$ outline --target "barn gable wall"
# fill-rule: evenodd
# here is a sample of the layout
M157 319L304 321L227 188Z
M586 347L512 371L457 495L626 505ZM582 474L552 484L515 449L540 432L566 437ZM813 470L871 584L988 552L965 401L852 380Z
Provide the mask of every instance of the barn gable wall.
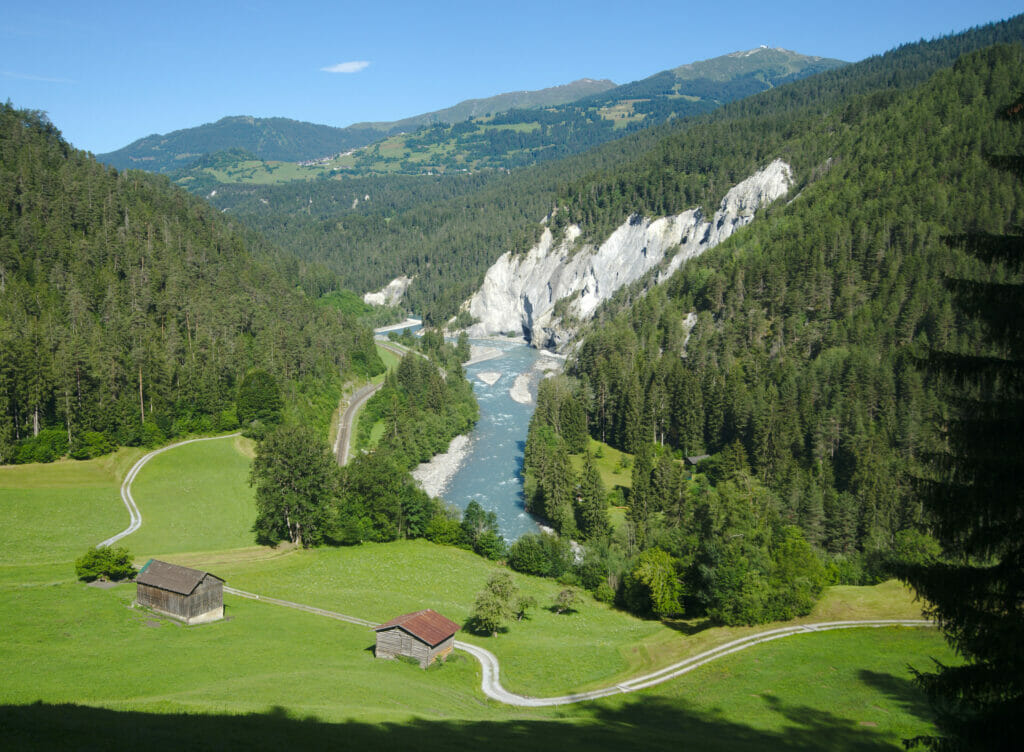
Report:
M438 656L446 656L451 650L454 643L454 635L433 648L415 636L398 627L394 627L390 629L381 630L376 633L376 656L380 658L395 658L399 656L405 656L413 658L419 662L424 669Z

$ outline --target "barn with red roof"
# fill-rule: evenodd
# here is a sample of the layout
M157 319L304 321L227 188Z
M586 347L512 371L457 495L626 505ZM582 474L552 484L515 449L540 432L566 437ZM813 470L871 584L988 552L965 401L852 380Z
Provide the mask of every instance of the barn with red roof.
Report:
M460 629L459 625L431 609L426 609L400 616L375 628L376 636L376 657L383 658L410 657L418 661L422 668L426 668L436 658L445 658L454 648L454 635Z

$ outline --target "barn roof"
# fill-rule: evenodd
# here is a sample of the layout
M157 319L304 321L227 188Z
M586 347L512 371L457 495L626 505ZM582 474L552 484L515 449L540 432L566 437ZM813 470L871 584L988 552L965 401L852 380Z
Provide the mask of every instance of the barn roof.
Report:
M136 579L137 583L154 587L185 595L190 595L207 575L223 582L223 579L209 573L153 559L151 559L143 567Z
M397 617L386 623L375 628L376 632L396 627L399 627L432 646L437 645L453 635L460 629L459 625L431 609L425 609Z

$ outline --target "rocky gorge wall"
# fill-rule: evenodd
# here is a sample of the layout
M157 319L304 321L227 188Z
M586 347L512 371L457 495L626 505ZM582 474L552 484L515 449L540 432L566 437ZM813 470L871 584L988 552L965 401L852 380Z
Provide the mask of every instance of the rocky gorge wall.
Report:
M564 238L556 243L550 229L545 229L539 242L525 254L505 253L488 271L481 287L464 306L478 322L469 329L470 336L485 336L510 332L521 333L533 346L559 349L568 344L574 332L572 321L584 322L590 319L599 305L625 285L631 284L658 267L658 282L666 280L686 261L713 247L753 220L756 211L785 195L793 185L792 169L779 159L732 188L709 220L698 207L674 216L651 219L633 214L600 245L576 245L582 229L575 225L568 227ZM567 299L565 320L554 312L557 302Z

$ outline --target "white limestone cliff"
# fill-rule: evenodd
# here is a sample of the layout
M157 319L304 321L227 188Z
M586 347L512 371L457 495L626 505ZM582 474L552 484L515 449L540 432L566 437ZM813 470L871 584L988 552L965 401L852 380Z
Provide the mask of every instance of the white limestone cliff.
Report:
M402 276L393 280L378 292L369 292L364 294L363 299L366 304L381 306L387 305L392 306L397 304L413 280L410 277Z
M556 244L550 230L545 229L539 242L525 254L505 253L488 271L481 287L465 305L477 322L470 330L471 337L510 332L520 333L536 347L559 348L567 344L572 334L571 320L585 321L592 317L597 307L623 286L635 282L659 266L658 281L666 280L684 261L697 256L728 238L735 230L751 222L757 210L785 195L794 183L790 166L779 159L730 189L709 222L700 209L692 209L675 216L651 219L633 215L598 246L573 247L581 232L578 226L569 226L563 239ZM554 313L557 302L568 297L566 322Z

